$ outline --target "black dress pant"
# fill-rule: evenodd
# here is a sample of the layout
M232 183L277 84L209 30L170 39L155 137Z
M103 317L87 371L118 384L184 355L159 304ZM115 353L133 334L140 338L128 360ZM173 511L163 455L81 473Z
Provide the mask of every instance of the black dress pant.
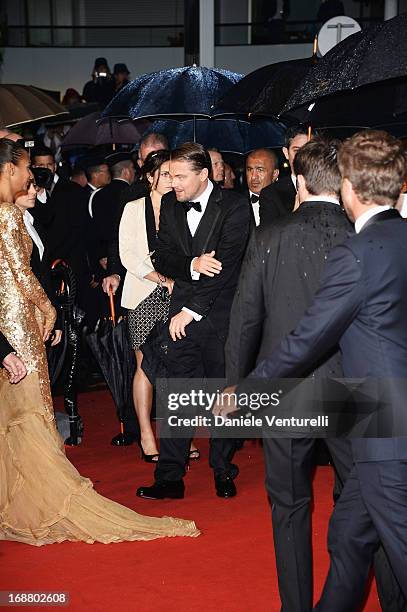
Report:
M317 610L321 612L350 612L358 609L364 596L368 577L374 553L381 543L396 578L401 591L397 599L401 606L401 592L407 597L407 461L378 461L372 462L356 463L353 468L333 513L329 526L328 545L331 558L330 569Z
M170 338L168 342L168 349L165 360L168 378L223 378L225 374L224 343L219 337L211 322L206 319L199 322L191 322L186 328L186 337L175 341ZM160 456L155 472L156 481L173 481L182 479L185 474L191 440L194 434L194 430L192 427L185 438L160 438ZM231 463L235 450L235 439L223 439L211 437L210 442L209 462L214 471L215 476L227 475L232 477L236 476L237 468Z
M272 516L275 552L280 596L283 612L311 612L313 603L312 545L311 526L312 477L315 466L314 453L316 439L308 438L273 438L263 440L266 469L266 487L272 507ZM338 484L342 487L351 470L352 464L351 444L348 440L328 439L326 441L336 469Z

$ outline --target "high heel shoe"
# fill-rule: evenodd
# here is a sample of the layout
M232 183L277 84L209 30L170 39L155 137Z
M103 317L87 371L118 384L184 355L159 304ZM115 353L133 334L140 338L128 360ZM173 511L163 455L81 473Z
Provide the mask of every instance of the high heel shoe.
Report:
M146 454L142 446L141 441L138 440L137 442L140 448L141 454L141 459L148 463L157 463L159 458L159 453L153 454Z

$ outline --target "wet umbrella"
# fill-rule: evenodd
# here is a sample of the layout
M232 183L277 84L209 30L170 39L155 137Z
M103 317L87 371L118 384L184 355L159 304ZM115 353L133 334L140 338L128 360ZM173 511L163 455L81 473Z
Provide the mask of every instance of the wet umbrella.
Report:
M224 70L193 66L170 69L144 74L133 80L116 95L103 112L103 117L129 117L133 119L157 117L176 118L180 120L190 119L196 117L210 118L212 106L237 82L242 78L241 74Z
M4 127L11 127L57 115L67 114L66 109L52 98L42 91L34 87L30 86L15 84L0 84L0 125Z
M82 146L94 146L110 144L135 144L140 140L144 132L151 124L149 121L142 121L135 123L129 119L122 119L120 120L111 118L101 119L100 112L94 112L79 120L70 130L65 137L62 143L63 148L70 148Z
M130 405L133 405L132 394L132 384L136 366L135 356L129 340L126 321L123 319L116 324L113 296L110 294L111 317L102 322L96 332L87 335L87 341L102 372L116 405L117 413L121 426L121 434L124 435L124 416Z
M223 98L218 101L213 110L215 114L224 114L240 115L257 114L277 117L282 110L299 83L316 63L316 56L311 58L299 59L276 63L264 66L246 75L229 90Z
M329 51L303 79L283 109L282 114L302 105L314 102L326 96L386 80L399 78L407 76L407 14L403 14L394 18L349 36Z

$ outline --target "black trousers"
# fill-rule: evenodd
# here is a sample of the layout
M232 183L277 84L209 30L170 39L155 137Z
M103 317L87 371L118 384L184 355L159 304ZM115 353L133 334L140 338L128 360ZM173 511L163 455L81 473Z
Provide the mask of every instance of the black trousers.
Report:
M224 343L220 338L210 322L206 319L199 322L191 322L186 329L186 337L175 341L170 338L168 344L168 349L165 359L168 378L223 378L225 374ZM194 434L192 427L186 438L160 438L160 456L155 472L155 481L173 481L182 479L185 474L191 440ZM237 468L231 463L235 450L235 439L223 439L211 437L210 442L210 451L209 458L210 466L214 471L215 476L228 475L232 477L236 476Z
M333 513L329 526L328 545L331 558L330 569L317 610L321 612L349 612L357 610L365 594L366 584L374 553L381 543L394 573L401 591L407 600L407 462L399 461L374 462L356 463L353 468Z
M311 521L312 477L315 465L314 452L317 440L310 438L293 438L289 439L273 438L263 440L266 469L266 487L272 507L272 515L274 542L280 596L283 612L310 612L313 604L313 587ZM327 439L326 443L333 459L337 475L337 482L341 489L352 468L352 455L350 441L340 439Z

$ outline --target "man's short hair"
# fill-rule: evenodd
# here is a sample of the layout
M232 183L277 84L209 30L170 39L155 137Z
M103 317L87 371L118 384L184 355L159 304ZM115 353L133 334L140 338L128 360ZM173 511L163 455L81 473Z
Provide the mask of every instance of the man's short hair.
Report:
M407 157L402 142L384 131L372 130L367 130L357 133L343 143L338 154L338 162L342 179L347 178L351 183L356 194L361 202L366 203L373 202L380 205L394 205L399 197L404 180L407 173Z
M93 164L94 165L86 166L84 169L86 177L89 183L90 181L91 183L93 175L96 174L101 171L101 166L106 165L106 161L101 161L101 162Z
M31 159L33 162L36 157L45 156L51 156L54 160L55 162L55 157L53 151L49 148L44 145L45 146L37 146L32 149L31 154Z
M301 126L294 126L288 127L285 133L284 138L284 145L287 149L289 148L292 141L297 135L307 135L307 129L305 126L299 125Z
M339 196L341 184L341 177L338 165L337 155L340 144L338 140L328 140L316 137L298 150L294 160L294 171L297 176L301 175L305 178L306 187L309 193L313 195L320 195L326 193L334 193Z
M155 133L153 132L146 135L141 139L139 145L139 149L143 145L155 145L157 144L162 145L163 148L167 150L169 149L169 145L168 140L166 136L160 133Z
M135 165L131 159L126 159L128 160L123 160L118 162L110 167L110 171L112 179L113 178L118 178L122 175L121 174L124 169L129 169Z
M272 162L275 169L278 169L279 165L279 160L277 155L273 150L266 148L260 148L250 152L247 156L246 161L252 156L260 154L266 154L266 155Z
M212 168L210 156L206 149L199 143L188 142L183 144L171 152L171 161L186 161L190 163L194 171L198 173L206 168L210 174Z

